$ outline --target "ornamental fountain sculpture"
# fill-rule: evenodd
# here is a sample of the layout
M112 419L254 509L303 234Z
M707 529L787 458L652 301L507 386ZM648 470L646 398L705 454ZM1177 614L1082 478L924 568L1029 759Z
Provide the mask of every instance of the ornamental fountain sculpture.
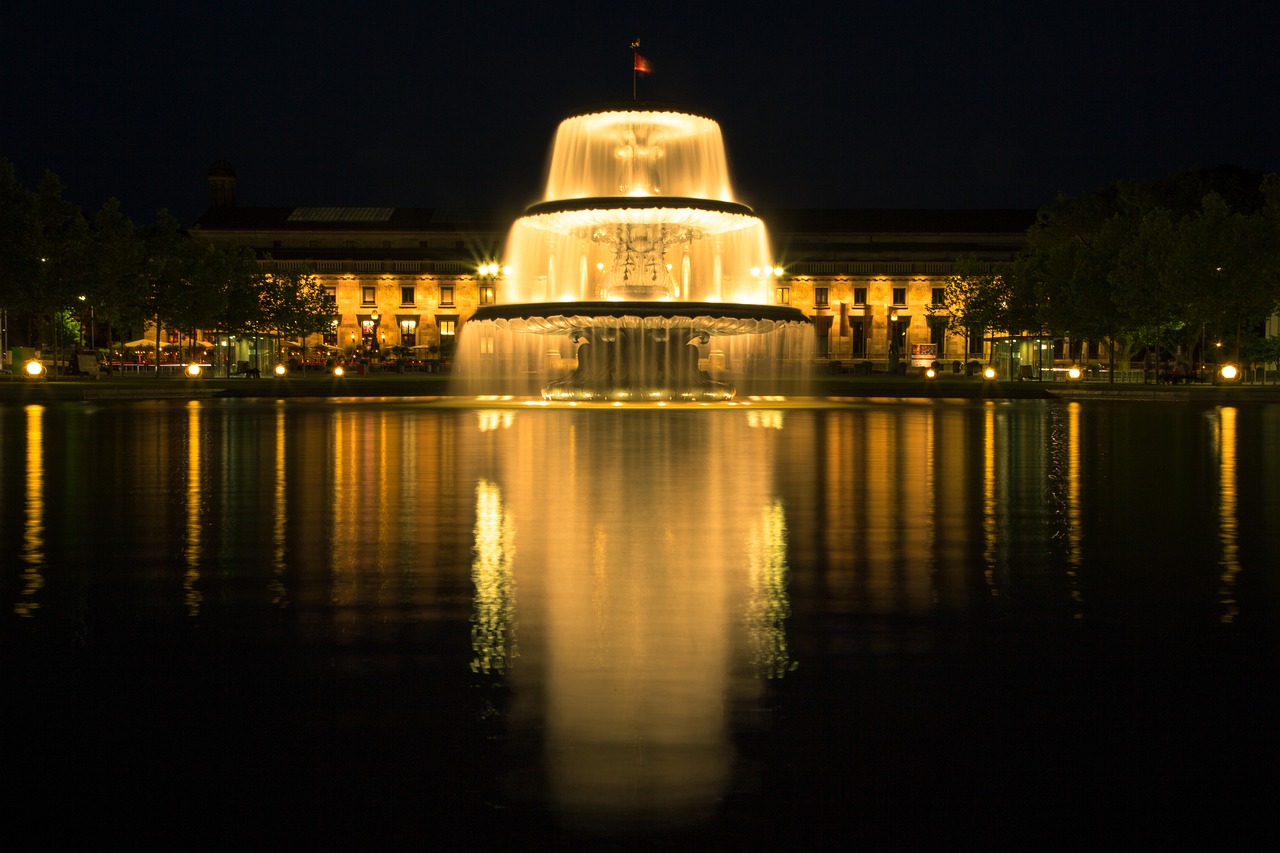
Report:
M775 299L776 280L764 222L733 198L719 125L713 120L665 105L628 102L575 115L561 122L554 143L544 197L513 224L507 241L499 304L482 304L461 331L456 369L468 389L483 394L535 389L524 384L530 380L544 399L556 401L728 401L742 384L772 390L780 380L803 378L812 348L812 325L802 312Z

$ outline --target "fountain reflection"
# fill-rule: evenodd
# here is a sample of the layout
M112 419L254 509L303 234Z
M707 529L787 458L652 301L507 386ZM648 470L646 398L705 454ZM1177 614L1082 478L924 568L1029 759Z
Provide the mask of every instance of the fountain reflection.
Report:
M760 677L780 677L795 667L787 646L787 517L772 480L775 450L783 435L781 416L735 411L617 410L610 414L565 409L518 413L516 429L493 429L494 417L481 417L477 432L492 452L474 454L494 464L480 476L476 490L475 600L472 668L486 672L504 672L516 697L512 723L529 722L542 738L551 798L563 820L574 827L668 826L707 817L723 794L735 760L729 725L734 710L759 691ZM723 448L735 448L731 465L721 458ZM514 634L519 623L518 659Z

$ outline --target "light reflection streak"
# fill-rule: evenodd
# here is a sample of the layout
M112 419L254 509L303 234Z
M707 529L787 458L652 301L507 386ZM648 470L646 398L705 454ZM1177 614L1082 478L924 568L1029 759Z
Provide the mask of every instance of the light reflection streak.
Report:
M1001 540L999 532L997 481L998 462L996 428L997 422L994 404L988 401L984 407L982 494L982 514L984 577L991 597L999 597L1000 591L996 576L999 544Z
M474 590L471 642L474 654L470 668L475 672L504 674L517 654L515 627L515 581L513 571L515 522L504 507L501 488L488 480L480 480L475 489L475 543L471 574Z
M749 426L756 428L761 428L782 430L784 422L784 412L776 409L767 409L765 410L751 410L747 412L747 421Z
M476 414L479 428L481 432L510 428L514 420L514 413L509 410L479 410Z
M1080 585L1079 573L1083 563L1083 548L1081 453L1080 419L1081 403L1073 401L1067 404L1067 443L1068 447L1067 462L1067 561L1066 574L1068 581L1070 598L1074 608L1072 613L1073 619L1083 619L1083 596Z
M937 477L938 460L936 455L940 440L941 426L937 411L930 411L926 427L926 439L924 451L924 493L925 499L922 503L923 522L927 529L927 536L921 537L923 546L927 549L921 564L927 567L931 604L936 605L939 601L938 566L936 556L939 537L938 520L941 515L940 508L941 497L938 490Z
M1225 406L1217 409L1215 413L1216 439L1219 473L1219 495L1218 508L1221 555L1219 562L1221 568L1219 594L1223 610L1219 619L1224 623L1232 623L1239 614L1239 604L1237 596L1237 578L1241 568L1239 550L1237 445L1237 408Z
M187 430L186 538L184 554L186 565L183 579L184 601L189 616L198 616L204 595L199 588L201 551L202 547L201 531L202 517L200 401L192 400L187 405L188 418Z
M357 590L355 576L358 568L359 540L359 513L358 498L361 486L357 479L362 470L358 456L359 412L343 408L335 413L333 427L333 554L330 596L332 602L340 607L354 603Z
M753 526L748 551L749 562L748 567L751 593L746 610L746 624L752 650L752 663L758 676L766 678L780 678L797 667L799 663L790 659L784 623L790 615L789 598L787 592L789 577L787 558L787 530L785 514L781 501L776 499L762 513L757 523Z
M272 500L272 536L273 548L272 577L268 584L272 604L285 609L289 604L289 593L284 581L287 564L287 494L286 427L285 407L282 401L276 401L275 433L274 488Z
M42 570L45 562L44 541L45 506L44 483L44 431L43 427L44 407L39 405L25 406L26 420L26 465L23 539L21 584L22 588L14 607L15 614L26 619L34 615L41 605L36 599L45 582Z

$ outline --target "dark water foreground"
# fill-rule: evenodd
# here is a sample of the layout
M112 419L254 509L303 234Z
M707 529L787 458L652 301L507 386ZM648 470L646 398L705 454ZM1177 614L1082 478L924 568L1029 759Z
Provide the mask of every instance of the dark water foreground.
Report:
M549 843L608 849L764 849L809 840L833 846L1007 845L1077 848L1091 843L1254 842L1271 837L1277 797L1276 629L1280 615L1280 407L1083 401L922 401L824 407L590 408L319 400L41 403L0 407L0 647L6 816L45 842L116 840L134 847L409 847Z

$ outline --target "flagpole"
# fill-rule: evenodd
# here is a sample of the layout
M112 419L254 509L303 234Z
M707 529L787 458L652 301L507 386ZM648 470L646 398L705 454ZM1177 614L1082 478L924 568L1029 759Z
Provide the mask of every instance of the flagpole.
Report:
M637 38L630 44L633 51L633 101L636 100L637 94L638 59L638 48L641 41Z

